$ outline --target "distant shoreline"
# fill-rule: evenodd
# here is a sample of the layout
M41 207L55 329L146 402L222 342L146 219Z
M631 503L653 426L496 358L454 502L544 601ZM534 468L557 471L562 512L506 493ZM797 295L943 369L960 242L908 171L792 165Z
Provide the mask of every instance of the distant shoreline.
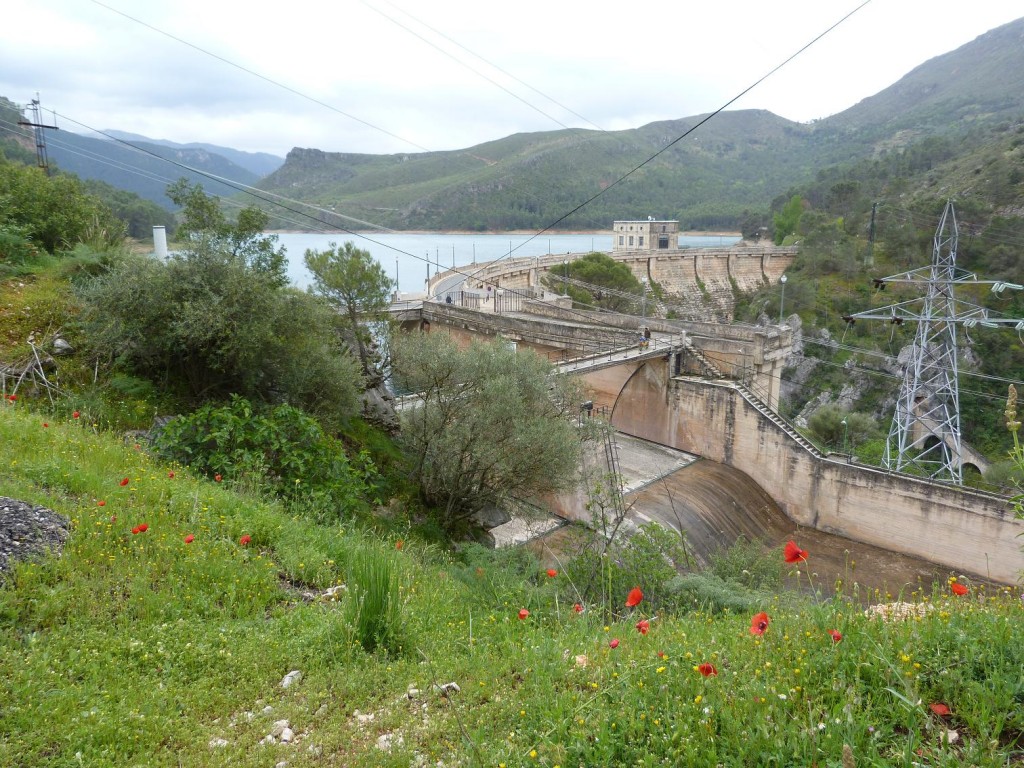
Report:
M470 231L462 230L362 230L354 233L355 236L371 234L426 235L478 235L483 236L506 235L515 235L528 236L538 234L533 230ZM267 230L265 234L302 234L325 235L354 235L347 230L321 231L282 229L280 230ZM612 236L613 232L609 230L560 230L558 231L545 231L542 236L573 235ZM682 236L733 237L741 239L743 234L739 232L707 231L681 231L677 233Z

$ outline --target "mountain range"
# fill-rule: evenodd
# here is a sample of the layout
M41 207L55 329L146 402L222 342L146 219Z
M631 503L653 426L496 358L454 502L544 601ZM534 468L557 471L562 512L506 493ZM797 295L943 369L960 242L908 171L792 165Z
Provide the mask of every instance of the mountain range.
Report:
M85 178L97 178L169 207L164 191L167 184L183 175L219 195L237 194L236 190L186 168L250 185L315 207L276 222L285 227L330 225L351 229L381 226L396 229L450 229L487 230L555 228L604 229L616 218L676 218L689 229L735 228L752 212L765 212L778 198L827 167L847 165L901 152L928 138L960 136L982 128L1020 121L1024 111L1024 18L988 32L960 48L923 63L888 88L831 117L808 124L792 122L764 110L724 111L696 129L704 115L653 123L634 129L610 132L573 129L517 134L461 150L383 155L332 153L313 148L294 148L285 159L199 143L179 144L108 130L114 140L94 139L64 132L50 141L50 156L59 167ZM585 208L565 216L589 199Z

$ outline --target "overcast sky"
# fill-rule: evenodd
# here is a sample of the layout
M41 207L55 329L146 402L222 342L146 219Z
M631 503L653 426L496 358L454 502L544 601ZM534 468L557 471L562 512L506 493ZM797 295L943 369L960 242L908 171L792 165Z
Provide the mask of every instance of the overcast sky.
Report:
M0 33L0 95L25 105L38 93L45 110L55 110L61 130L116 129L184 143L194 141L282 155L295 146L335 152L385 153L459 149L517 133L576 127L616 130L713 111L722 106L861 4L861 0L656 0L649 2L518 0L514 3L449 0L303 0L241 3L209 0L4 0ZM728 109L763 108L797 122L833 115L892 84L916 66L1024 14L1020 0L873 0Z

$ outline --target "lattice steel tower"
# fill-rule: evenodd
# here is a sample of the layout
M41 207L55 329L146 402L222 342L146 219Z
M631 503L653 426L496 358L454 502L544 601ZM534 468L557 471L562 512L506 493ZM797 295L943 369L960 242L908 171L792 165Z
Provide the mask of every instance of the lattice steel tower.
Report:
M1012 327L1024 330L1024 321L994 316L987 308L956 299L954 291L956 285L990 285L997 295L1007 288L1020 290L1023 286L997 281L985 281L956 267L958 228L952 201L946 204L934 236L931 266L876 280L876 285L883 289L888 282L924 286L925 297L844 317L849 324L858 319L885 320L898 326L910 320L918 323L912 351L912 359L906 368L888 438L884 462L887 468L899 471L914 469L928 478L962 484L961 432L959 403L957 326Z

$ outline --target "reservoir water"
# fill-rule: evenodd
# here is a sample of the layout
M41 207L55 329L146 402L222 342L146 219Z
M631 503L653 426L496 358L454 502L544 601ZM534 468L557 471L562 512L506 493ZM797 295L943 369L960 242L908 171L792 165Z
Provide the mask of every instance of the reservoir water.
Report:
M428 276L452 268L509 257L530 257L564 253L611 252L613 235L609 232L581 233L546 233L539 235L524 233L353 233L286 232L277 234L280 243L286 247L289 264L289 276L293 284L303 288L311 285L311 278L303 263L306 249L324 250L351 240L356 247L366 251L383 266L389 276L397 280L399 292L422 292ZM727 247L738 241L737 235L697 235L679 234L679 247Z

